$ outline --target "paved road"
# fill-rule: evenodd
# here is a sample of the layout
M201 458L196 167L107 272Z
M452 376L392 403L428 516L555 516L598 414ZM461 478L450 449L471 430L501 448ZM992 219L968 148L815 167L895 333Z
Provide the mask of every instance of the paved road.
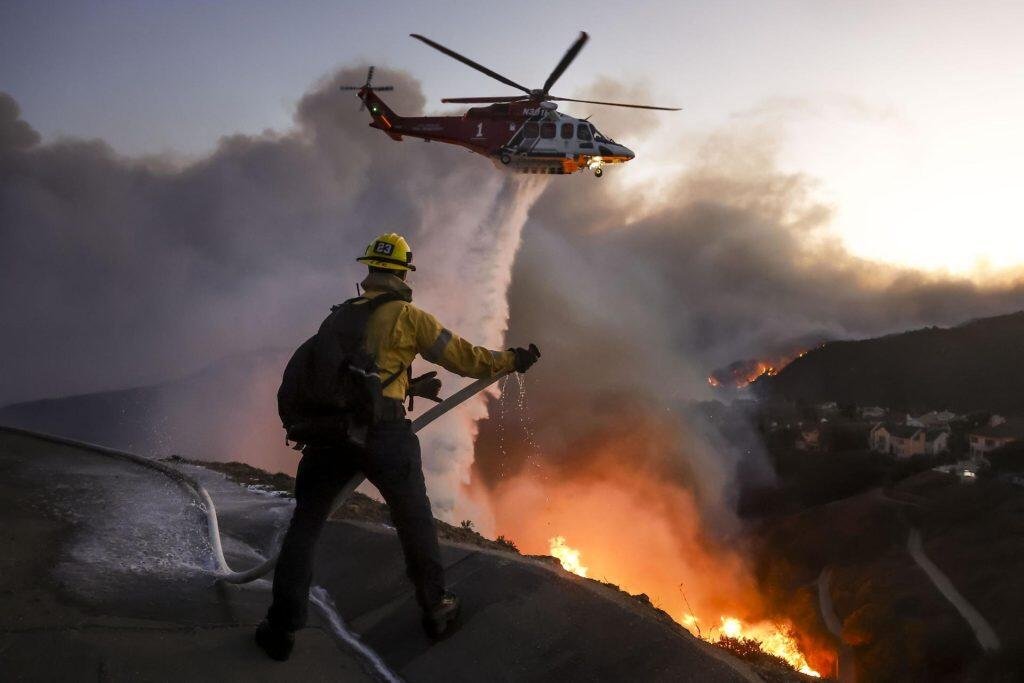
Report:
M0 668L18 678L125 680L274 679L367 680L369 671L359 658L333 641L325 624L316 620L300 636L293 660L283 665L264 659L248 639L268 600L265 580L247 587L215 587L202 517L188 496L158 473L83 450L0 432L0 520L11 555L0 561ZM329 524L317 555L316 578L344 621L406 681L553 680L735 681L759 680L746 666L692 637L627 596L537 561L453 545L442 548L450 582L464 599L464 624L454 636L435 645L422 634L393 529L339 522ZM220 509L226 551L233 566L243 567L268 550L290 512L290 501L250 492L205 469L194 468Z
M912 558L925 572L934 585L962 616L974 632L978 642L985 651L995 651L1000 649L1000 640L992 627L976 608L957 590L952 582L927 556L924 552L921 534L918 529L912 529L908 538L907 548Z
M820 614L828 629L836 637L839 650L838 665L838 680L842 683L855 683L856 679L853 650L843 640L841 621L835 611L831 596L830 585L832 571L831 567L826 567L820 573L817 582L818 597Z

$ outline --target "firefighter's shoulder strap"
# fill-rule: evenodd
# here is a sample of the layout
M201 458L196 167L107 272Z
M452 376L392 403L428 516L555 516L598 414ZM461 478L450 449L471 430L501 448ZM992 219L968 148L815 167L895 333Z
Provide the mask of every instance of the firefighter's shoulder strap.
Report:
M335 304L331 308L332 313L345 306L355 304L361 301L367 301L367 310L371 315L379 306L392 301L407 301L406 297L397 292L384 292L373 297L369 297L364 294L347 300L339 304Z
M382 305L394 301L409 301L406 297L397 292L384 292L373 297L368 297L364 294L332 307L332 312L343 306L353 304L360 301L367 301L366 315L363 319L363 329L361 332L360 343L365 344L366 337L369 320L373 313ZM387 377L381 384L381 389L385 388L394 382L406 369L403 365L395 372Z

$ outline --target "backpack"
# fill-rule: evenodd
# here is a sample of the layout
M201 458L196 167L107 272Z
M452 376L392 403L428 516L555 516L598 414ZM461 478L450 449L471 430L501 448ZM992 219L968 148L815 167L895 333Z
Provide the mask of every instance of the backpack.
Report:
M401 374L403 368L382 382L374 356L365 350L366 329L371 315L383 303L405 299L397 293L387 292L372 298L358 297L334 306L315 334L298 347L286 365L277 395L279 415L286 432L286 443L294 442L296 451L308 444L339 445L356 437L375 421L383 398L382 390Z

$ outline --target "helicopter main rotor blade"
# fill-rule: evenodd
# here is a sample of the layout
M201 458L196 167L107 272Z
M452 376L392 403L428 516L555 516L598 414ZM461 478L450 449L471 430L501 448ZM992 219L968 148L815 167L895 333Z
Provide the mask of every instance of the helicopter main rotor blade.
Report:
M551 73L543 86L543 92L546 94L566 69L575 59L588 40L589 36L586 32L581 31L580 35L567 51Z
M596 101L549 96L545 99L551 100L593 104L609 106L613 106L642 109L666 111L680 111L680 108L661 107L657 106L620 103L601 101Z
M443 98L440 102L447 103L501 103L527 100L531 97L524 95L520 96L514 95L509 96L483 97L447 98Z
M520 90L528 94L531 93L529 89L485 67L474 61L419 34L410 34L410 36L459 61L505 84Z

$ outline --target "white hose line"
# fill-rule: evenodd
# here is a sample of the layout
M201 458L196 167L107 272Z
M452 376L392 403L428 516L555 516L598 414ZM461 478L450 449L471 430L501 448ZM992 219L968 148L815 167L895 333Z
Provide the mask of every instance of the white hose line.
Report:
M199 508L204 512L207 522L209 541L219 572L231 572L224 558L215 506L207 490L196 480L177 469L160 461L99 445L40 432L0 425L0 431L44 440L74 447L129 461L160 472L172 479L192 494L198 501Z
M236 584L251 582L269 573L277 563L280 549L259 565L243 571L232 571L224 556L216 509L210 494L199 481L179 470L160 461L99 445L49 434L0 425L0 432L6 432L66 445L129 461L163 473L194 495L207 520L208 535L212 553L217 566L218 581ZM329 623L335 635L360 654L386 683L394 683L400 681L375 652L363 644L344 624L325 590L314 586L309 598ZM502 373L493 377L477 380L436 405L412 422L412 431L417 432L455 407L510 373ZM364 480L363 476L356 476L337 495L332 505L332 515Z
M216 512L213 502L207 490L196 480L180 471L161 462L111 448L49 434L0 425L0 431L69 446L129 461L160 472L173 480L196 497L199 507L206 514L210 542L218 572L231 572L224 558ZM310 593L310 600L328 623L334 636L355 651L377 674L386 683L400 683L401 679L388 668L379 655L359 640L358 636L349 631L323 588L315 587ZM252 576L251 580L263 575L273 567L273 561L267 561L250 570L236 574Z
M310 590L309 599L328 623L337 638L341 640L350 648L359 653L385 683L401 683L402 679L395 674L375 651L363 643L358 636L352 633L341 618L328 592L322 586L312 586Z

